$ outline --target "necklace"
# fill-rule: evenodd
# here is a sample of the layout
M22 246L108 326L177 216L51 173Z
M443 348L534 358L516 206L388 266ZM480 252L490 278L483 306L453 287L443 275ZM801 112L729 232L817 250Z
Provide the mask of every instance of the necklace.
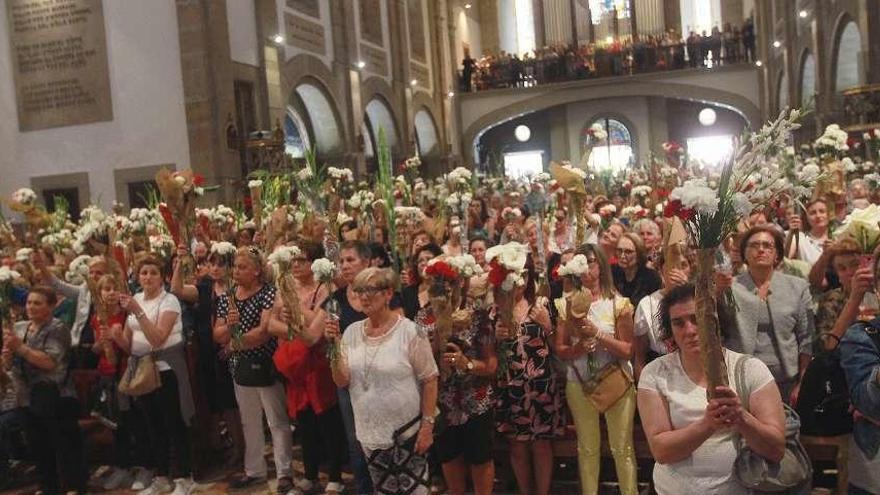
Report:
M364 364L364 379L362 383L362 390L366 392L370 387L370 378L374 370L374 364L381 348L386 341L384 337L393 329L401 319L399 315L394 323L385 331L373 339L382 339L374 345L369 345L368 341L369 337L366 330L367 322L364 322L363 337L364 335L364 354L363 358ZM371 353L370 347L374 348Z

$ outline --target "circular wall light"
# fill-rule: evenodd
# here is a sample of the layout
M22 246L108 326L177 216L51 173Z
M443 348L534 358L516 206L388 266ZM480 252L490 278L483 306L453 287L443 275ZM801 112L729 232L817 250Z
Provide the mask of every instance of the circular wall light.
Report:
M529 127L525 125L520 125L515 128L514 133L517 140L521 142L525 142L529 140L531 135L531 132Z
M717 115L715 111L711 108L704 108L699 112L698 119L701 124L706 127L711 126L715 123L717 119Z

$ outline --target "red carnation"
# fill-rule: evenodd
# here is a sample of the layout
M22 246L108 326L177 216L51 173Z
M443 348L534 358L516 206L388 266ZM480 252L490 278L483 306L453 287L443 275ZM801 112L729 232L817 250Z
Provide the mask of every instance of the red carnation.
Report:
M684 208L680 200L670 200L664 208L664 216L668 218L671 217L679 217L682 221L687 221L695 217L695 213L694 209Z
M199 187L203 185L204 183L204 178L205 177L200 174L194 174L193 177L192 181L194 186L198 186Z
M249 196L245 196L243 199L243 203L246 208L251 208L252 206L252 198Z
M670 192L668 189L664 188L658 188L657 190L657 194L659 198L666 198L669 196Z
M497 260L493 259L490 263L489 268L488 279L490 283L493 287L500 287L507 275L507 270L499 264Z
M448 264L442 261L438 261L428 266L425 270L426 275L436 278L440 278L449 281L455 281L458 277L458 273Z
M561 266L561 264L557 264L551 271L550 276L551 280L555 281L560 279L559 270Z

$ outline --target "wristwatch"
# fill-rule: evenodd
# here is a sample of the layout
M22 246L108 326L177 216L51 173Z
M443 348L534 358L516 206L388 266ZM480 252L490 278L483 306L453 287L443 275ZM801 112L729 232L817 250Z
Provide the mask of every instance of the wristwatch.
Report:
M432 415L424 415L422 419L422 423L427 423L433 426L434 425L436 420L436 416Z

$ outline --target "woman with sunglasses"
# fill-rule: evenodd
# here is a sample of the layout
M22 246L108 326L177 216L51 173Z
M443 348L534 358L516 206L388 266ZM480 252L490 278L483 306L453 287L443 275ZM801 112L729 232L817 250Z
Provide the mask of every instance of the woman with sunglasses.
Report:
M351 285L367 318L351 324L341 336L338 321L328 322L325 336L329 340L341 340L342 355L332 366L333 378L337 386L349 389L356 427L357 438L363 448L376 493L383 495L429 493L429 472L426 454L433 441L433 429L436 412L438 391L438 371L428 337L410 320L403 317L390 307L396 280L391 269L367 268L356 276Z
M232 270L235 286L218 299L214 332L215 341L231 349L230 370L235 381L234 390L240 412L245 439L245 452L244 473L230 482L230 488L239 489L265 483L268 472L263 452L265 444L263 417L265 413L271 434L279 493L286 493L293 488L292 473L292 439L286 408L284 387L276 378L272 358L277 346L277 339L267 332L277 289L264 281L264 262L260 251L254 247L240 247L236 253Z
M229 289L227 285L235 255L235 247L226 242L217 242L212 245L205 261L206 274L189 283L184 280L180 260L189 254L184 245L179 246L173 269L170 287L172 292L180 301L191 305L195 327L195 343L198 355L196 377L199 383L195 393L204 393L211 415L210 433L212 445L222 445L221 430L221 420L225 425L232 441L232 451L225 461L225 465L230 468L240 466L244 459L244 435L241 429L241 420L236 402L232 377L228 370L228 353L213 340L213 330L218 301Z
M363 308L361 298L355 293L353 282L360 273L370 267L371 252L367 243L359 241L346 241L341 244L339 252L339 277L336 281L344 284L329 295L322 305L316 316L302 337L309 346L319 344L330 326L343 331L352 324L367 317ZM338 388L337 393L346 433L350 464L354 475L357 495L373 494L372 481L363 450L359 444L350 394L347 388ZM400 296L394 292L389 306L400 315ZM335 306L335 311L327 312L330 306Z

